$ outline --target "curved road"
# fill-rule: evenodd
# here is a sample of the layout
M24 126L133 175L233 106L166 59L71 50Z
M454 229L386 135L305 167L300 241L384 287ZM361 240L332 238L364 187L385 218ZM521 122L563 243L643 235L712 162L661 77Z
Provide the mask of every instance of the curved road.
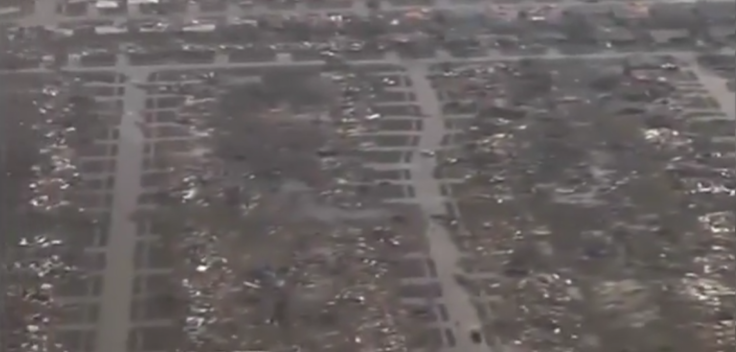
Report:
M455 346L444 349L444 351L461 352L487 352L491 349L487 345L475 344L470 338L470 330L481 329L482 323L469 295L456 279L457 274L462 274L459 264L461 253L446 228L432 220L433 215L448 215L445 205L445 198L441 192L442 182L435 177L434 171L437 166L437 158L421 155L424 150L434 151L441 148L443 138L448 132L445 125L440 104L429 79L427 67L421 64L407 64L409 76L413 83L418 103L422 110L424 117L418 145L419 150L415 152L410 181L415 191L416 200L428 219L428 228L426 234L431 256L436 265L438 279L443 291L442 300L447 308L455 338Z

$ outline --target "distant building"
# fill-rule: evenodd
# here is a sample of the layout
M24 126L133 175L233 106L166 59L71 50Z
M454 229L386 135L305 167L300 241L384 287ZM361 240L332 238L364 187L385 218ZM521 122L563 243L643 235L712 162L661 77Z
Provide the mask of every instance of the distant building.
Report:
M649 9L649 24L655 28L682 28L687 27L699 20L699 17L692 3L657 3L651 5Z

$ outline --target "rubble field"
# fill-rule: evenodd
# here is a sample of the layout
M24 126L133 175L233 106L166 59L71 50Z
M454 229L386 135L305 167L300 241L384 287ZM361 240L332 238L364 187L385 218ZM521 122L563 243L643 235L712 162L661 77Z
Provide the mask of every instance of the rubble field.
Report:
M548 1L518 4L461 0L280 1L180 0L25 2L0 2L0 99L9 110L0 121L0 173L3 258L2 279L11 279L0 306L8 319L0 323L1 352L194 352L264 350L271 352L474 352L499 351L724 352L734 344L734 215L729 211L736 193L733 94L736 9L728 2L679 3L606 1L591 3Z
M594 351L648 350L675 351L698 350L720 351L733 342L733 287L726 278L733 272L734 219L727 209L734 195L733 146L734 119L725 116L686 64L678 64L674 58L662 57L653 62L620 62L592 60L497 62L436 72L435 80L446 97L446 111L459 127L442 158L445 162L438 172L445 177L463 180L447 186L453 197L454 218L446 219L455 232L455 241L468 252L466 284L476 295L488 338L532 349L559 345L559 350ZM468 104L480 111L476 114L463 113Z

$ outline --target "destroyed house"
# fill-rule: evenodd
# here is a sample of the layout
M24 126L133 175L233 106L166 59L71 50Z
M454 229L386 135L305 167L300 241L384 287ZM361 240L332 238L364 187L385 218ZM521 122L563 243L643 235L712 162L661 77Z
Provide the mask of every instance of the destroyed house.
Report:
M538 43L549 44L555 44L565 42L569 39L564 33L559 32L555 30L547 30L549 31L538 32L534 32L531 36L534 41Z
M649 25L653 28L665 28L669 29L676 28L686 28L699 20L699 17L693 5L688 3L658 3L652 5L649 10Z
M636 35L630 30L626 28L622 27L614 27L610 28L601 28L596 31L596 36L599 42L610 43L616 45L620 45L631 44L637 41Z
M736 41L736 25L714 25L710 26L707 32L710 39L715 42L724 44L731 42Z
M575 5L566 7L562 14L565 16L574 17L576 16L585 18L592 19L607 17L611 16L613 12L613 7L609 5L605 4L583 4L581 5Z
M692 42L692 39L689 31L685 29L658 29L656 30L651 30L650 33L652 41L657 45L678 45Z
M736 6L731 2L696 2L695 9L700 16L707 22L713 24L732 24L736 23Z
M648 11L644 8L639 6L632 6L628 4L612 4L609 8L609 16L613 19L619 22L634 23L639 23L645 20L648 15Z
M103 0L95 2L95 7L98 12L105 14L121 14L127 12L127 4L123 2L115 1Z

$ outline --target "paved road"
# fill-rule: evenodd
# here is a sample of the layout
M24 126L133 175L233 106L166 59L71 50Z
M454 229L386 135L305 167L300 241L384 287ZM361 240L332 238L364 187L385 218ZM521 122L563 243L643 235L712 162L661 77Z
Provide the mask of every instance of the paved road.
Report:
M107 249L107 263L104 273L104 287L102 292L101 315L97 344L99 352L127 352L127 342L130 325L130 310L135 272L134 258L136 243L136 223L129 217L136 211L138 198L142 191L140 182L142 173L144 138L138 124L142 121L140 113L145 109L146 93L133 85L127 85L124 100L124 115L119 126L120 136L116 161L114 196L111 224ZM117 70L136 79L144 79L148 75L145 71L127 66L125 60L120 60Z
M196 4L190 3L186 12L181 14L174 14L167 16L149 15L138 12L133 5L127 14L119 15L103 15L95 10L83 17L69 17L56 13L56 2L52 1L36 0L36 12L15 22L28 26L40 25L51 26L61 23L70 23L94 20L112 20L118 22L137 19L158 19L164 17L182 19L191 19L207 17L211 18L221 16L231 19L264 14L278 14L300 16L311 14L353 13L359 15L366 15L371 12L365 7L365 1L356 1L352 7L341 9L313 9L302 5L292 10L275 10L259 6L249 9L245 9L235 4L228 5L226 11L214 12L202 12ZM490 6L503 6L507 8L523 8L539 6L539 2L532 1L513 4L492 4L482 1L475 3L458 3L447 0L438 0L430 8L444 10L466 11L470 13L476 13L488 10ZM382 11L397 11L418 8L422 6L398 6L386 3L382 7ZM644 4L667 3L690 3L695 1L681 0L651 0L638 2ZM555 3L556 6L561 7L584 4L585 1L563 0ZM587 3L588 6L604 6L623 3L621 1L611 0L604 0L594 4Z
M693 65L693 71L703 85L709 92L709 93L719 104L724 113L731 119L736 119L736 93L733 92L727 89L727 80L719 76L694 62Z
M486 56L469 58L445 58L439 57L423 59L402 59L389 53L384 59L372 60L362 60L350 61L354 65L384 65L388 64L403 65L407 63L428 64L441 63L450 61L454 63L477 64L495 60L542 59L563 59L567 58L586 59L614 59L635 56L668 55L689 59L693 59L698 53L693 51L681 50L649 50L634 52L603 52L587 54L567 54L556 52L551 52L546 54L510 55L499 53L490 53ZM203 70L223 68L263 68L286 67L307 67L324 65L324 61L320 60L291 62L290 61L250 62L240 63L227 61L226 57L221 56L215 62L199 64L162 64L134 66L138 70L144 71L177 70ZM112 69L108 67L65 67L60 70L67 72L96 72ZM26 72L31 73L54 72L45 68L35 68L33 69L11 70L0 70L0 74L5 73L17 73ZM736 53L735 49L721 49L710 53L732 55Z
M456 275L462 273L459 264L461 255L446 228L432 220L432 215L448 215L445 206L445 198L441 192L441 181L435 177L434 172L437 166L436 158L423 155L422 151L434 151L441 148L443 138L448 132L445 125L440 104L429 79L426 66L419 64L411 64L406 66L414 87L418 102L425 116L417 151L415 153L410 181L415 191L416 200L426 216L429 224L426 234L432 258L436 264L437 276L443 292L442 300L447 308L456 340L456 345L452 348L447 348L446 351L459 352L489 352L489 347L473 343L470 338L470 331L482 327L481 321L469 295L456 279Z

